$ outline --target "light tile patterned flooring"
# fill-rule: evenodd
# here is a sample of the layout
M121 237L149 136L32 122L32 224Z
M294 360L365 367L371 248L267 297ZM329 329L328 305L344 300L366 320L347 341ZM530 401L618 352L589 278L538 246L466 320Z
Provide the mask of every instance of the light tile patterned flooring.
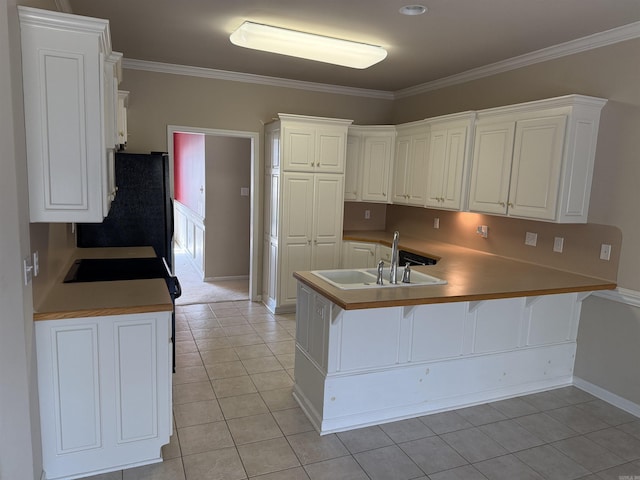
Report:
M295 323L292 315L272 315L260 304L243 301L182 306L177 308L177 370L174 376L174 434L169 445L163 448L164 462L91 477L91 480L237 480L241 479L280 480L473 480L584 479L640 480L640 419L573 387L565 388L348 432L319 437L292 397Z

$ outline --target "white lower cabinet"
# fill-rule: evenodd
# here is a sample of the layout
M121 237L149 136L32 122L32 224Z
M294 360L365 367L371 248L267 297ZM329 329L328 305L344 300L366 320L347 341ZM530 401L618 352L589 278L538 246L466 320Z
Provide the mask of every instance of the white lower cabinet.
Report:
M171 349L171 312L151 313L39 321L35 322L43 457L43 467L47 480L70 479L161 461L161 447L169 442L172 430Z
M376 243L362 242L348 241L343 243L343 253L342 268L372 268L377 265L376 248Z
M344 310L306 285L299 283L298 307L296 312L295 397L318 431L323 434L405 419L571 384L581 303L588 293L573 293L476 301L350 310Z

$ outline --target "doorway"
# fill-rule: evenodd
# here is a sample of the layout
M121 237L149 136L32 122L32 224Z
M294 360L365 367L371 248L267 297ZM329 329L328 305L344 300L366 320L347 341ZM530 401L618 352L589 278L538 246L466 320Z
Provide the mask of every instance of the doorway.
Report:
M173 138L178 138L178 143L182 135L175 136L174 134L188 134L204 136L215 144L225 144L225 139L229 139L228 144L234 143L247 145L246 153L249 166L248 185L236 192L241 200L248 201L249 205L247 218L243 220L248 223L248 239L249 243L248 254L249 271L248 286L248 298L252 301L260 300L258 285L258 275L259 237L259 190L260 186L259 161L259 134L255 132L225 130L169 125L167 129L167 140L170 163L172 183L171 197L176 199L176 175L175 164L174 151L176 146ZM202 254L207 230L202 224L203 236L202 240L196 237L199 235L197 226L189 230L196 238L189 238L190 245L196 245L194 255ZM221 202L216 208L216 215L224 215L229 205L230 200ZM188 234L181 231L181 226L176 220L175 239ZM235 287L230 282L225 285L231 288L229 300L234 300ZM176 250L176 263L180 259L183 252ZM224 280L238 280L229 277L218 283L224 287ZM220 290L214 297L218 299L213 301L220 301ZM206 187L197 187L196 190L203 188L203 195L206 195ZM180 202L176 202L176 211L181 208ZM204 278L203 272L195 272ZM213 234L213 227L210 226L210 233ZM199 221L196 214L194 222ZM194 208L197 214L197 202ZM201 213L204 220L204 209ZM198 241L202 250L198 249ZM226 254L223 249L222 255Z

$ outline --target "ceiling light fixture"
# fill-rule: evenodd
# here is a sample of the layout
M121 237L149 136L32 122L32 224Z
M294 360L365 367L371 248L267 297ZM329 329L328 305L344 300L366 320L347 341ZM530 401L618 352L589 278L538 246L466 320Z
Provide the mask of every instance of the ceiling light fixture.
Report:
M399 11L401 14L409 16L414 16L424 14L427 10L426 6L420 5L407 5L400 8Z
M313 34L245 21L242 25L230 35L231 42L238 46L338 65L359 69L365 69L383 60L387 55L387 51L382 47Z

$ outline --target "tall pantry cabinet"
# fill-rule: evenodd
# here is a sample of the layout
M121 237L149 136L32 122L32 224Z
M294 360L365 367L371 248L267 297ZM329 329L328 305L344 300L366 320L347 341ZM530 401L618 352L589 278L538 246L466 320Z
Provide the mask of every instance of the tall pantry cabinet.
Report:
M263 301L270 310L277 313L295 310L297 286L292 275L294 271L339 268L340 262L343 215L345 158L347 133L351 120L334 119L285 114L279 114L279 119L265 126L265 216L263 254Z

